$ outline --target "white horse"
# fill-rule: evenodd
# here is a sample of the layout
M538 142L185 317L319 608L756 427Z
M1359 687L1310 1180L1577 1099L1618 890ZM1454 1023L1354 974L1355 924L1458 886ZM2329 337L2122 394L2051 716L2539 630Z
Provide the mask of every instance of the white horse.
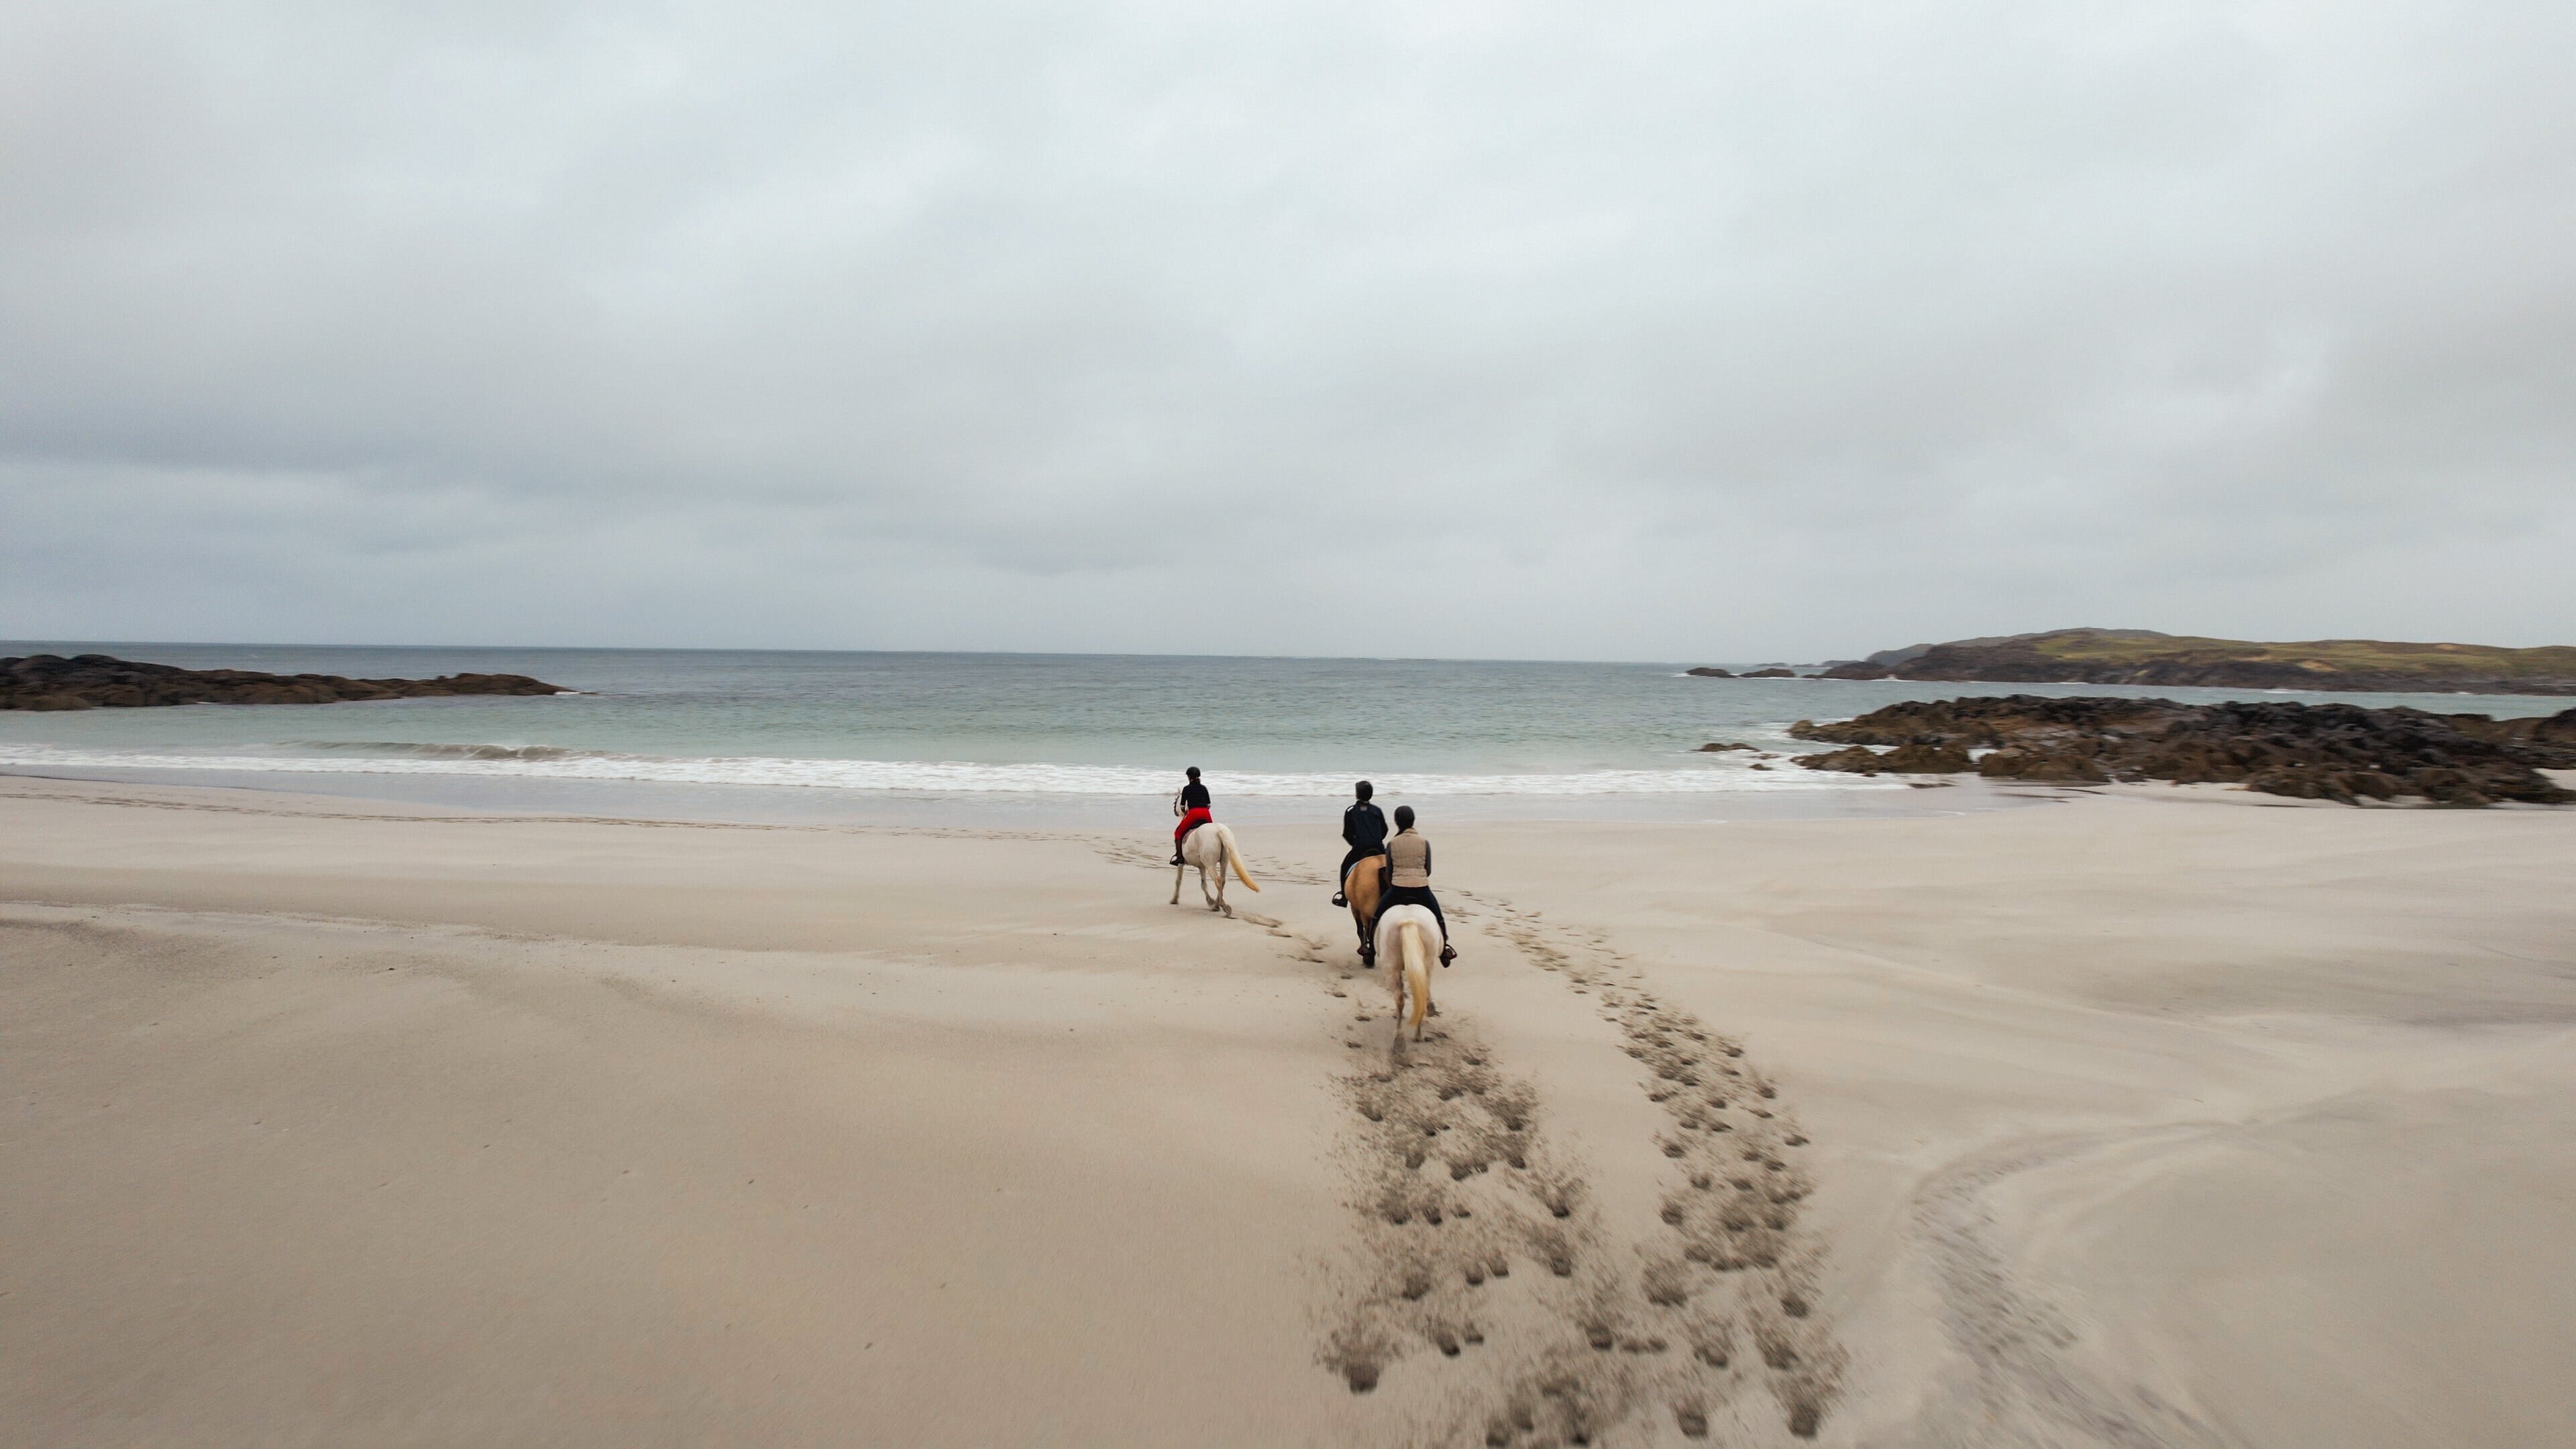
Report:
M1211 911L1221 911L1231 918L1233 910L1225 901L1226 869L1229 865L1246 888L1257 892L1261 889L1247 874L1230 830L1223 824L1210 822L1193 829L1186 838L1181 852L1184 863L1175 869L1175 884L1170 904L1178 905L1185 873L1194 864L1199 870L1203 896ZM1210 893L1211 876L1215 889Z
M1376 924L1375 959L1387 963L1394 998L1398 1037L1408 1023L1417 1042L1423 1039L1425 1019L1431 1007L1430 990L1431 964L1437 960L1445 943L1440 923L1427 906L1400 904L1383 909Z

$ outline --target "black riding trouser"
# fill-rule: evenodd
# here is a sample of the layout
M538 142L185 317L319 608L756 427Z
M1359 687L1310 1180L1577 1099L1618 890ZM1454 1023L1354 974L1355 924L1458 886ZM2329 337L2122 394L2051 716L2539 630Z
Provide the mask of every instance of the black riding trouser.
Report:
M1441 907L1432 889L1426 886L1415 887L1389 886L1382 894L1378 909L1380 918L1390 906L1409 904L1423 906L1430 910L1439 924L1444 943L1448 941L1449 937ZM1373 919L1371 930L1374 938L1376 924Z

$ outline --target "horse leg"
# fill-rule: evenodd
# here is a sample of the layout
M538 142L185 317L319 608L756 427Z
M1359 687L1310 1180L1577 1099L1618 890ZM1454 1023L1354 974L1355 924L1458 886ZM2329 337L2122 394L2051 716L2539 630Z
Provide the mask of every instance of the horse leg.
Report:
M1186 865L1175 867L1175 881L1170 904L1177 905L1180 898L1180 892L1187 869Z
M1370 857L1355 863L1345 877L1344 892L1352 913L1358 941L1358 955L1364 966L1374 965L1378 955L1374 938L1375 917L1378 913L1381 893L1377 873L1381 857Z

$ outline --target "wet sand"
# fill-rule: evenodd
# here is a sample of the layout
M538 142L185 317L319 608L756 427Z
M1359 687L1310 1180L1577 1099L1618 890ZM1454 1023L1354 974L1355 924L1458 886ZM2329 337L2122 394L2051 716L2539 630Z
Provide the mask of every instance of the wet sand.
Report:
M2030 1445L2534 1444L2576 1441L2561 1385L2576 1368L2576 1154L2576 813L2270 809L2225 791L2140 789L1957 819L1451 826L1436 833L1464 959L1435 981L1437 1035L1397 1046L1383 983L1354 974L1348 918L1327 906L1331 828L1241 827L1256 880L1230 922L1170 893L1155 841L1081 830L734 827L520 817L214 789L0 780L0 1421L44 1444L901 1442L1642 1443Z

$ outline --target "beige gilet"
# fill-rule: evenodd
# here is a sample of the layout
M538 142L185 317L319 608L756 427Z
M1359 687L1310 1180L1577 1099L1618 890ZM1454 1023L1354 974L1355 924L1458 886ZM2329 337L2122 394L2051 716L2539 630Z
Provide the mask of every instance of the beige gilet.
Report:
M1391 838L1385 847L1391 869L1390 884L1397 887L1427 887L1430 882L1430 847L1427 839L1414 830L1408 829Z

